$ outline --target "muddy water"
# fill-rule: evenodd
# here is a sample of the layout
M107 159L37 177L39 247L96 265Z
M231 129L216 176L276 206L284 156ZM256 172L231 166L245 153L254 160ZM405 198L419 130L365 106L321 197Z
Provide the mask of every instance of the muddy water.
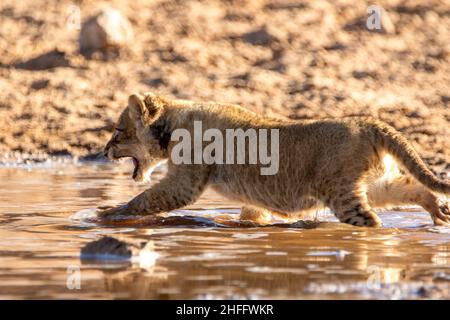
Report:
M329 212L318 213L320 223L316 225L275 221L273 226L255 227L239 224L236 218L240 206L222 198L211 191L207 191L198 203L185 210L173 212L166 216L137 224L133 222L111 225L102 224L83 219L83 209L124 202L147 186L134 183L130 178L131 164L79 164L68 162L62 164L46 163L38 165L0 168L0 298L109 298L200 299L229 298L233 299L370 298L396 298L400 299L435 298L450 298L450 228L433 227L427 214L419 210L380 213L385 226L380 229L359 228L339 224ZM80 249L87 243L104 235L108 235L131 241L148 241L147 253L132 261L80 261ZM163 168L153 174L156 181L163 173Z

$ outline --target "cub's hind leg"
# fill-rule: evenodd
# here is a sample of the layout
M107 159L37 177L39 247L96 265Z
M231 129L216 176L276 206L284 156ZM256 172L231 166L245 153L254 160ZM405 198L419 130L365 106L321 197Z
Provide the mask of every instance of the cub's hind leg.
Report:
M366 193L360 189L360 187L356 184L345 185L340 183L341 187L325 197L324 201L327 205L335 214L339 221L357 226L363 226L378 227L382 225L382 222L376 213L370 206L368 202Z
M394 177L375 179L368 182L368 194L369 204L376 208L386 208L394 206L411 205L419 205L429 212L435 225L446 225L450 224L450 207L449 203L446 199L442 198L430 191L416 180L404 175L399 175Z

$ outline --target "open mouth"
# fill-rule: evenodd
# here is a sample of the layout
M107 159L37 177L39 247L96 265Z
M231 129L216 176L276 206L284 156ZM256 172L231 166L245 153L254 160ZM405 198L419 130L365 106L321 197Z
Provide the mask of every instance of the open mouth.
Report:
M131 159L132 160L134 167L132 174L132 178L135 180L137 179L141 165L141 164L138 159L132 156L123 156L119 157L115 157L111 160L121 162Z
M138 172L139 166L139 162L136 158L132 157L131 156L134 166L134 168L132 176L133 179L136 179Z

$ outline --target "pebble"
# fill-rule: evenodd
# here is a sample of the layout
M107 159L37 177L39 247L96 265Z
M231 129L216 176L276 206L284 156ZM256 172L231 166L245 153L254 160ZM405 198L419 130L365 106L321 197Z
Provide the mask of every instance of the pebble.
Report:
M80 52L85 55L89 55L96 51L105 51L110 48L118 48L123 47L133 39L133 32L131 24L127 18L116 9L106 8L96 15L88 19L84 22L80 31L79 40Z

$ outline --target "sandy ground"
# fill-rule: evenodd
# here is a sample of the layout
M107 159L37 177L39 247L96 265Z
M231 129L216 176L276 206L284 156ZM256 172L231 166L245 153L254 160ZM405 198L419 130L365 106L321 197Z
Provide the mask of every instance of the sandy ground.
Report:
M377 1L386 11L395 29L388 33L368 31L365 24L369 2L352 0L328 1L154 1L91 1L1 0L0 5L0 153L3 160L22 154L37 156L60 155L86 156L99 152L107 140L115 120L132 92L152 91L172 97L238 103L260 113L295 118L338 117L357 114L372 115L393 125L410 139L427 162L437 171L450 170L450 4L449 0L397 1ZM89 60L78 53L78 31L73 22L73 5L79 6L83 21L107 5L117 8L130 20L135 34L134 43L115 55L96 55Z

